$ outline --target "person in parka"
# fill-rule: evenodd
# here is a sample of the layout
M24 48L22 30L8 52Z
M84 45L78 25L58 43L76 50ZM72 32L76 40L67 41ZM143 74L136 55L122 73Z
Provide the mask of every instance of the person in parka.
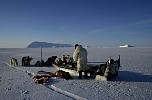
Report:
M84 74L84 78L85 78L89 77L87 76L87 72L89 68L87 66L87 50L80 45L76 44L75 46L75 50L73 54L73 60L77 62L77 70L79 73L79 78L82 79L82 72L84 72L85 76Z

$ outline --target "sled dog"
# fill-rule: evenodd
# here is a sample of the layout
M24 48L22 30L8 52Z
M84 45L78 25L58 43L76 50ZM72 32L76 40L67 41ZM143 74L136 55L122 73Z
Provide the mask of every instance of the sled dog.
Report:
M18 62L17 59L13 58L10 60L10 65L13 66L18 66Z

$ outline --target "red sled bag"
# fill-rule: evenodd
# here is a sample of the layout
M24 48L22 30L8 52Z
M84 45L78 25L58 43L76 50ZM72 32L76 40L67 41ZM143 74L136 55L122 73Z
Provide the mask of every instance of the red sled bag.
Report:
M66 79L66 80L73 79L69 73L70 72L61 71L63 70L59 70L55 72L55 75L58 77Z

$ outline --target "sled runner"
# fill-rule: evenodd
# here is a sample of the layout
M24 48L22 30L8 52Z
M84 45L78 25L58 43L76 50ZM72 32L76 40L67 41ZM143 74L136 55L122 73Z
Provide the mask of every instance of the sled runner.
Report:
M88 73L90 77L95 79L96 80L104 80L108 81L109 80L117 77L118 75L118 73L120 65L120 55L119 58L116 60L111 59L111 56L110 59L106 62L88 62L87 66L89 67ZM67 63L55 63L57 62L53 63L53 66L60 70L62 70L66 72L69 72L70 74L75 76L79 76L79 73L77 71L76 63L71 62Z

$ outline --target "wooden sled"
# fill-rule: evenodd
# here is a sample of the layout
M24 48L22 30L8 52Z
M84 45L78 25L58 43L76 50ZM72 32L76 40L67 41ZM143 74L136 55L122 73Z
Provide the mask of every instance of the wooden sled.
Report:
M110 56L110 59L106 62L88 62L88 65L87 65L89 68L88 75L93 79L97 80L101 80L108 81L117 77L118 75L118 73L120 65L120 55L117 61L116 59L114 62L113 58L112 60ZM54 68L55 67L59 70L64 70L62 71L68 72L73 76L79 76L79 73L77 72L76 63L72 63L70 64L61 64L63 65L59 64L61 65L53 64Z

